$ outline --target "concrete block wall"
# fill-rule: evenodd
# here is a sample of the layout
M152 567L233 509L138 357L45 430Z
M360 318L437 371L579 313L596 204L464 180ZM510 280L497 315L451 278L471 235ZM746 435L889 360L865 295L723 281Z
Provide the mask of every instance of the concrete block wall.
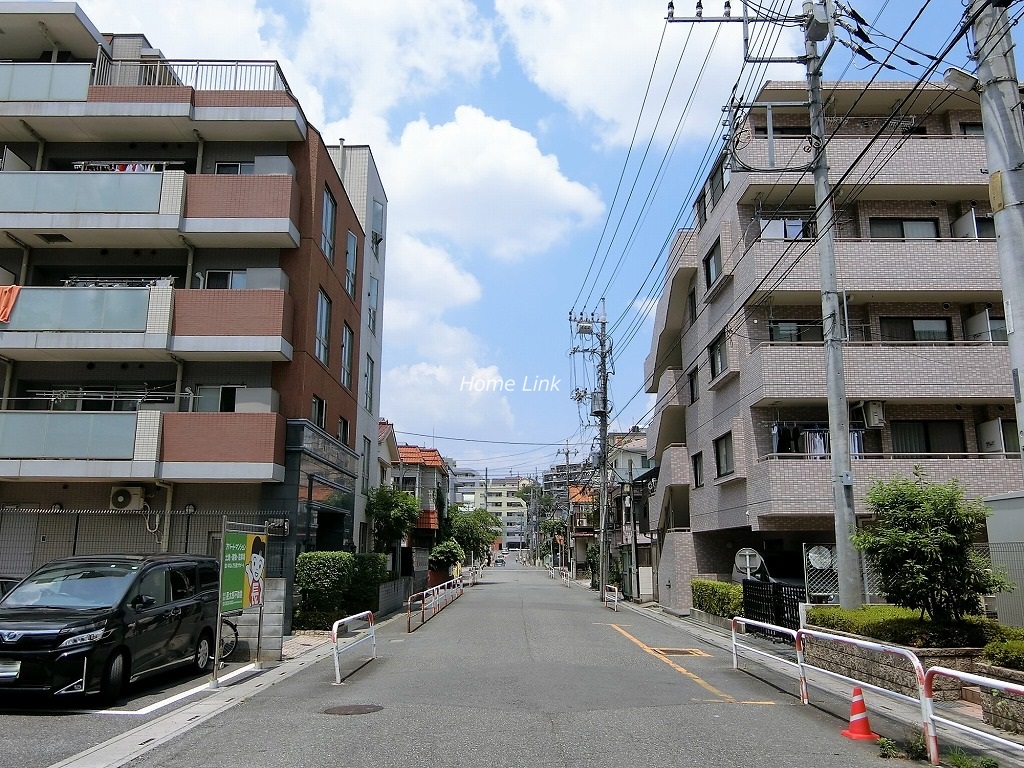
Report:
M282 578L266 579L266 587L259 661L280 661L282 658L286 580ZM239 616L229 619L237 625L239 637L238 646L230 659L234 661L255 660L259 622L259 611L255 608L251 608Z

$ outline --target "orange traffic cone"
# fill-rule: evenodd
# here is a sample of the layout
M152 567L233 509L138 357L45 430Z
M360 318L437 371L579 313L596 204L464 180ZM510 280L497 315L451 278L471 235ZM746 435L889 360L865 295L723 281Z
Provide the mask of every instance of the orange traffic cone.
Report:
M854 687L851 708L849 728L840 732L848 738L858 740L877 740L880 736L871 730L861 687Z

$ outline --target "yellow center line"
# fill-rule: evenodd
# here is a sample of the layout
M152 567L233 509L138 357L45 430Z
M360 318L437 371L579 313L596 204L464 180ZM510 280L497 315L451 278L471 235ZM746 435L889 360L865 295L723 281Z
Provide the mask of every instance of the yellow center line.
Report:
M659 653L617 625L610 624L615 630L619 632L641 648L646 652L664 662L677 671L695 682L710 693L729 703L739 703L736 699L718 689L695 674L687 670L667 657Z

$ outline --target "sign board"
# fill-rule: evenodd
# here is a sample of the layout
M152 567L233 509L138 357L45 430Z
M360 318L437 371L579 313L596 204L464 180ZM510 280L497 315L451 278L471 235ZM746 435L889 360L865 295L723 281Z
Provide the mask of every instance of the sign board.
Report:
M223 546L221 585L221 611L225 613L242 610L262 604L265 589L267 546L266 537L258 534L230 531L224 533Z
M746 547L739 550L734 559L734 564L737 570L748 578L751 578L753 573L762 565L762 557L755 549Z

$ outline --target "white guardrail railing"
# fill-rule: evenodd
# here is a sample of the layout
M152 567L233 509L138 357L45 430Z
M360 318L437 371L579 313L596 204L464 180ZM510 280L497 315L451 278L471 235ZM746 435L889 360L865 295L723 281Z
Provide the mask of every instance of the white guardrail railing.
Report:
M369 641L372 647L371 660L376 658L375 628L372 611L365 611L339 620L334 623L331 630L331 638L333 646L333 654L335 673L335 684L342 684L340 661L340 655L364 642ZM342 635L348 635L349 624L365 622L368 626L367 634L351 642L341 643Z
M621 594L619 588L613 585L606 585L603 600L606 606L617 612Z
M407 632L412 632L413 603L418 603L420 607L420 626L464 593L464 581L462 575L419 593L411 595L407 602Z
M926 671L917 656L908 649L807 629L795 630L742 617L732 617L732 644L733 668L738 669L739 649L798 668L801 703L809 704L806 670L810 669L818 673L853 684L885 696L918 706L921 713L921 725L931 765L939 765L940 761L936 727L937 723L969 733L978 738L990 741L1015 749L1024 751L1024 745L935 714L932 687L934 678L938 676L955 678L968 683L1024 696L1024 686L942 667L931 667ZM915 673L918 695L914 697L884 688L807 663L804 654L804 638L815 638L877 651L906 659ZM740 625L745 628L749 626L788 635L794 639L797 655L796 662L741 642L738 638Z

